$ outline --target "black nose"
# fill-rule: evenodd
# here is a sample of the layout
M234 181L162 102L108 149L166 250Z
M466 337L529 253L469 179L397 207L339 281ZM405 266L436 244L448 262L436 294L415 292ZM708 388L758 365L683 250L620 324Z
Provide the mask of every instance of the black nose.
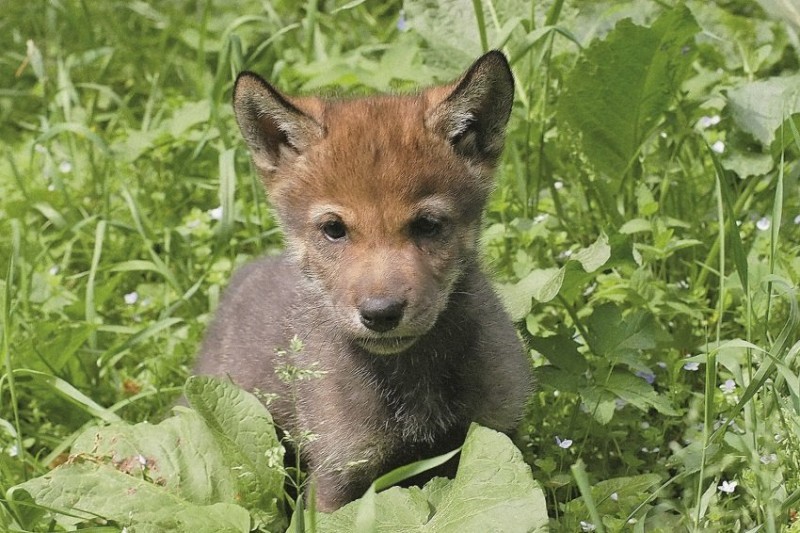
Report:
M360 319L363 324L371 330L378 332L385 332L394 329L401 321L406 304L405 300L388 297L378 297L365 299L359 307Z

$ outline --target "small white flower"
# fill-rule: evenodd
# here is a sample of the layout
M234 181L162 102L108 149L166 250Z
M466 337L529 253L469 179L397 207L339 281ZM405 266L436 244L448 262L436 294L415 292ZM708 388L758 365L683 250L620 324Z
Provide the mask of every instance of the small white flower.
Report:
M558 180L559 181L555 181L553 185L556 190L560 190L563 189L564 185L564 184L562 181Z
M771 225L771 221L766 217L761 217L756 223L757 230L758 229L762 231L765 231L769 229Z
M54 276L58 274L60 270L59 266L58 265L54 265L48 270L49 274Z
M60 163L58 168L61 173L65 174L71 172L72 168L73 168L72 163L66 160Z
M731 481L723 480L721 485L718 486L718 490L725 493L732 494L735 490L738 484L738 481Z
M214 220L221 220L223 214L223 210L221 206L216 208L215 208L208 211L209 216Z
M657 361L657 366L663 369L666 369L668 365L667 364L666 362L660 361L658 363Z
M125 294L123 298L124 298L124 300L127 305L131 305L135 304L138 300L139 296L137 292L133 290L133 292Z
M18 444L13 444L9 450L8 453L10 457L17 457L19 454L19 449L17 445Z
M612 501L617 502L619 499L618 493L617 492L613 492L612 494L611 492L610 498Z
M761 456L760 459L761 463L765 465L771 464L776 462L778 458L776 454L774 453L769 453L771 454L766 454Z
M55 191L55 185L51 183L51 184L48 185L47 190L51 192L54 191Z
M800 225L800 215L797 215L793 220L794 223L798 225Z
M584 521L580 521L581 530L584 532L591 532L596 530L596 526L593 524L589 522Z
M140 465L142 466L146 466L147 462L146 458L142 455L140 453L136 458Z
M729 394L734 392L737 386L734 380L732 379L727 379L723 384L719 386L723 393Z
M719 140L712 144L711 149L716 153L720 154L724 153L725 149L725 145L723 141Z
M662 139L666 139L668 136L669 135L665 132L663 131L659 134Z
M567 449L571 447L573 443L573 440L569 439L560 439L560 437L556 436L555 438L556 442L560 448L565 449Z
M535 217L532 221L534 224L538 224L544 221L548 218L548 214L540 214Z
M560 391L558 390L554 390L553 392L553 396L555 397L559 397L560 395Z
M640 428L643 429L648 429L650 426L649 422L645 421L642 421L640 424Z
M688 362L683 365L683 369L689 371L695 371L699 370L699 363L697 362Z
M719 115L715 115L713 116L704 116L700 118L698 122L698 126L703 129L706 129L713 126L717 125L721 119Z

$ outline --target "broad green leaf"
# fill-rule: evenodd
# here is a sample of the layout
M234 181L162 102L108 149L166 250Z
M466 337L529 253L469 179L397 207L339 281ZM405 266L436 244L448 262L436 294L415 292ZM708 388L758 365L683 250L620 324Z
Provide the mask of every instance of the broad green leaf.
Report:
M597 355L614 359L620 359L626 354L655 348L657 336L659 332L656 324L651 314L642 310L623 316L621 310L616 305L608 303L596 308L593 313L586 321L586 326L589 336L588 342L591 348Z
M157 424L142 423L133 425L120 422L97 428L90 428L76 438L71 454L77 458L46 475L23 483L17 488L30 494L38 504L52 509L58 522L76 520L65 515L77 509L136 526L138 530L248 531L252 517L256 525L271 529L280 528L284 521L277 508L283 489L283 453L269 413L255 397L225 380L206 377L193 377L185 384L186 397L195 410L176 408L176 414ZM209 514L219 516L222 521L206 518ZM85 487L97 485L98 491L90 491ZM246 524L237 530L232 524Z
M580 388L580 395L583 402L588 411L599 424L603 425L608 424L613 417L616 406L616 399L615 395L608 391L596 386L589 386Z
M421 532L458 533L468 531L486 531L523 532L543 530L547 527L548 519L542 490L533 479L530 468L523 460L520 452L505 435L473 424L463 446L456 478L452 480L434 479L422 488L414 487L406 489L395 487L374 495L376 510L373 531L390 533L401 532ZM320 514L317 518L317 533L353 531L361 500L351 503L331 514Z
M555 366L574 374L582 374L588 367L586 360L578 350L579 345L571 338L565 335L554 335L547 337L534 337L530 339L528 343L530 347L536 350Z
M674 409L665 396L659 395L647 381L626 371L619 370L615 370L603 386L607 390L611 392L621 399L643 411L647 412L650 408L654 408L663 414L674 416L679 413Z
M576 379L576 375L553 365L543 365L533 369L535 383L538 383L540 387L548 387L557 390L578 393L585 383L585 379L582 375L579 379Z
M652 227L651 223L647 220L639 218L635 218L627 221L620 227L618 231L623 234L630 234L646 232L652 232Z
M775 132L788 117L792 114L800 112L800 75L795 74L791 76L777 77L751 82L728 91L728 106L737 125L743 130L749 133L764 146L769 146L775 138Z
M583 268L587 273L591 273L595 271L605 264L609 259L611 255L611 248L609 245L608 237L605 233L601 233L597 240L591 245L586 248L579 250L570 258L580 263Z
M621 20L604 41L594 41L564 82L564 92L559 101L558 117L580 134L583 151L598 170L613 178L621 178L633 161L644 142L658 125L687 75L695 55L694 38L700 29L686 6L680 6L663 14L648 28L634 25L630 20Z
M766 174L772 170L774 166L774 162L773 158L770 154L756 153L740 149L731 151L721 161L722 165L725 169L736 173L739 178L743 179L752 176L761 176Z
M9 500L22 504L32 495L37 504L54 509L60 509L71 515L59 514L55 520L64 527L73 526L82 522L91 521L96 517L132 527L138 532L187 531L200 532L246 532L250 530L250 516L245 509L232 503L217 503L205 505L188 502L175 493L134 473L124 473L118 465L97 463L92 457L84 456L45 475L31 480L11 489L8 495Z
M498 287L498 291L503 300L506 307L514 320L522 320L530 310L531 306L531 299L535 297L542 297L546 287L550 287L554 285L555 280L559 280L559 287L563 274L562 269L552 268L534 270L525 277L515 284L509 284Z
M611 248L606 235L602 233L593 244L574 253L566 264L560 268L535 269L514 285L500 286L499 291L505 303L507 309L515 320L522 320L530 309L531 298L535 299L540 302L547 302L552 300L562 292L574 291L578 287L582 287L595 271L608 262L611 256Z

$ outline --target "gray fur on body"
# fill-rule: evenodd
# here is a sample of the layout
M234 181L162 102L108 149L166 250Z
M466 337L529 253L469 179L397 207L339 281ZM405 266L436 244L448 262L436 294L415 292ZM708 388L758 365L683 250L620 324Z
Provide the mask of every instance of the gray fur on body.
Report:
M234 277L220 305L203 346L195 373L228 376L242 388L280 395L269 405L277 425L293 435L306 430L316 435L316 440L304 445L303 455L318 481L318 498L323 507L334 508L360 496L373 479L397 466L445 452L461 444L471 421L505 432L516 426L530 386L530 372L521 344L508 317L479 267L471 260L432 329L404 353L382 356L369 353L336 332L313 282L304 277L288 255L260 259L242 268ZM286 384L276 375L275 366L288 363L300 369L316 367L324 376ZM304 349L289 360L277 360L276 350L287 350L294 335L304 342Z

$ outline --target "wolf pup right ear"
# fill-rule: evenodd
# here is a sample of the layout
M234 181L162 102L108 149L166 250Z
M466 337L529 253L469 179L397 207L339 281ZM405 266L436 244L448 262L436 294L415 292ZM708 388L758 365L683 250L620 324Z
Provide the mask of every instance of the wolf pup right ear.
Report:
M508 121L512 108L514 92L514 80L507 58L500 52L495 50L487 53L478 59L455 84L445 88L437 88L430 91L430 98L435 105L426 113L425 124L429 129L446 138L453 146L456 152L467 158L492 164L496 163L503 149L505 127ZM451 91L442 98L442 89Z
M322 104L317 98L297 98L291 99L283 95L257 74L245 71L238 76L233 90L233 105L237 122L250 151L254 163L264 178L268 179L277 167L288 159L301 153L324 135L324 128L312 115L320 112Z

